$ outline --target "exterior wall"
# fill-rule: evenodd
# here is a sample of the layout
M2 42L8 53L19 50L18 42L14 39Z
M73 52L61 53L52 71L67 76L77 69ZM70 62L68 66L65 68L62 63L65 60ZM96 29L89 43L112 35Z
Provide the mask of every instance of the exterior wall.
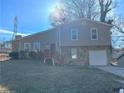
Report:
M89 65L89 51L92 50L106 50L107 52L107 54L108 62L112 61L111 60L111 54L110 47L108 46L92 46L94 47L90 46L92 47L88 46L84 46L74 47L68 46L70 47L62 47L62 55L64 58L64 59L65 64L69 64L84 65ZM78 55L77 59L72 59L71 56L71 48L77 48L78 52L78 54L76 55Z
M110 33L111 26L110 26L100 23L90 21L86 21L78 20L79 21L70 22L72 23L62 25L59 29L60 31L60 42L61 46L100 46L98 45L102 46L100 45L104 46L108 46L111 45L111 31ZM98 31L98 40L91 40L91 28L96 28ZM77 29L78 31L78 38L79 36L78 40L75 41L71 40L71 29Z
M61 51L60 48L62 46L110 46L111 44L111 34L110 30L111 26L105 25L107 24L98 23L94 21L84 20L76 20L78 21L69 22L71 23L66 23L53 29L51 29L46 31L31 35L24 37L21 39L17 40L13 42L13 50L15 51L24 50L24 43L31 43L31 50L33 50L33 43L36 42L40 42L40 48L41 50L45 49L45 48L50 46L50 44L56 44L57 50L60 51ZM69 30L74 29L76 29L74 28L78 29L79 33L78 34L79 37L78 40L75 41L71 40L71 31ZM97 28L99 36L98 34L98 40L91 40L91 33L90 29L93 28Z
M23 38L14 42L17 44L13 46L20 48L18 49L21 50L19 51L24 50L24 43L30 43L31 45L31 51L33 51L33 43L35 42L39 42L40 44L40 49L41 51L45 49L46 48L50 48L50 44L56 44L57 42L57 34L55 29L51 29L53 30L43 32L29 36Z
M89 51L92 50L106 50L107 52L108 62L111 62L108 60L111 60L110 46L111 44L111 35L110 30L111 26L104 24L90 21L86 20L80 20L65 24L64 24L55 28L56 29L51 29L47 31L42 32L35 34L24 37L22 39L16 40L12 43L13 51L20 51L24 50L24 43L30 43L31 45L31 51L33 51L33 43L35 42L39 42L40 44L40 49L41 51L45 49L50 49L50 45L52 44L56 44L56 47L58 54L59 52L63 59L66 64L74 64L85 65L89 65ZM78 34L79 37L78 40L74 41L71 40L71 29L76 29L74 28L78 29L79 33ZM91 34L90 29L93 28L97 28L98 32L98 40L91 40ZM78 58L76 59L72 59L71 56L71 48L77 48L78 50Z
M16 41L12 41L12 51L15 52L19 51L19 40L14 40Z
M0 43L0 53L3 53L1 52L6 53L10 53L12 50L12 42L10 41L5 41L7 42Z

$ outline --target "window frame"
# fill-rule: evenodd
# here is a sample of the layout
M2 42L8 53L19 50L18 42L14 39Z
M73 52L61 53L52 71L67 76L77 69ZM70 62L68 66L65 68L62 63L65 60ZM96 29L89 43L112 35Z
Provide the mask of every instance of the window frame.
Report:
M27 48L26 45L28 45L28 51L32 51L31 50L31 43L24 43L24 50L26 50L27 52Z
M91 37L91 40L98 40L98 29L96 28L91 28L90 31L91 36L90 34ZM96 32L96 38L97 39L93 38L93 30L97 31Z
M33 42L33 51L37 52L41 50L40 45L41 47L40 42L36 41L37 42ZM34 48L39 47L36 49ZM36 46L37 45L39 46Z
M78 29L71 29L71 40L73 41L77 41L79 37L78 32L79 34ZM75 37L76 35L76 39L73 38L74 33L73 35L74 30L76 33Z
M76 48L71 48L71 59L77 59L78 57L78 49ZM74 52L75 52L75 53L74 54ZM74 56L75 56L75 57L74 58Z

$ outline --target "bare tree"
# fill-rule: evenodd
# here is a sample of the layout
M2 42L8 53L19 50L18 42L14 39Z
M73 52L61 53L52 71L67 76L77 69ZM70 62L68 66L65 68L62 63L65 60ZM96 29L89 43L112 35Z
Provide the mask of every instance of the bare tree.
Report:
M86 18L93 20L98 16L98 12L96 6L97 8L96 4L96 0L61 0L61 1L60 3L64 6L62 7L55 7L55 11L52 12L49 17L50 21L52 25L53 26L54 26L65 23L65 22L73 20L73 19Z
M114 8L115 8L117 3L114 3L113 0L99 0L100 14L100 21L102 22L106 22L106 18L108 13Z
M117 28L120 33L124 34L124 28L123 30L124 24L124 18L121 16L117 16L114 18L114 22L113 23L116 28Z
M113 35L114 34L113 36L112 34L112 40L113 46L114 46L118 45L119 47L123 45L124 45L124 34L123 36L124 32L124 28L123 30L124 24L124 18L122 16L116 15L117 16L113 16L114 21L113 22L113 28L111 30ZM120 43L118 43L119 41ZM121 41L122 42L120 42L120 41Z
M80 18L85 18L94 19L98 13L96 13L96 7L95 9L96 4L96 0L62 0L62 2L64 5L67 12L68 13L69 13L72 18L77 18L75 19Z
M52 26L54 26L65 23L65 22L67 19L67 14L65 10L56 6L54 11L52 11L49 17L50 21Z
M87 9L86 7L87 11L86 14L86 18L93 20L94 20L97 15L98 17L98 13L99 14L97 10L98 10L97 7L96 0L87 0L86 5L87 3Z
M107 15L109 15L109 14L114 7L115 9L116 3L113 2L113 0L61 0L60 4L61 3L64 7L65 8L55 8L57 9L57 13L56 11L52 13L51 12L50 18L50 22L51 20L52 24L56 25L64 23L66 21L72 20L74 19L87 18L93 20L99 20L98 18L100 17L100 21L102 22L106 22ZM109 22L113 22L111 21L109 20Z

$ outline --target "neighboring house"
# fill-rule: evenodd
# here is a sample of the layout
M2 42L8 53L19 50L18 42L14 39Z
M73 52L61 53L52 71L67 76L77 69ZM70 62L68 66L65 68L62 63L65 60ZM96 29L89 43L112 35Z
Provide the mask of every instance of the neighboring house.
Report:
M6 41L0 44L0 52L3 53L10 53L12 50L12 42L10 41Z
M60 25L52 29L50 29L46 31L24 37L19 39L19 38L14 41L13 44L13 51L20 51L24 50L29 51L43 51L46 49L48 49L52 51L56 51L58 55L60 55L63 59L65 63L77 64L82 65L108 65L111 59L111 34L110 30L112 27L112 25L96 21L92 21L88 19L80 19L82 20L77 20L67 23Z

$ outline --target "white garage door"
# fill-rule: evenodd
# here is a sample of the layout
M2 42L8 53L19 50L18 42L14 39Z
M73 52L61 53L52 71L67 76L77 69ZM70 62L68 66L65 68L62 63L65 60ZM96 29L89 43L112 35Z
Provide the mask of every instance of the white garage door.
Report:
M90 65L107 65L107 54L105 50L101 50L99 51L89 51L89 61Z

